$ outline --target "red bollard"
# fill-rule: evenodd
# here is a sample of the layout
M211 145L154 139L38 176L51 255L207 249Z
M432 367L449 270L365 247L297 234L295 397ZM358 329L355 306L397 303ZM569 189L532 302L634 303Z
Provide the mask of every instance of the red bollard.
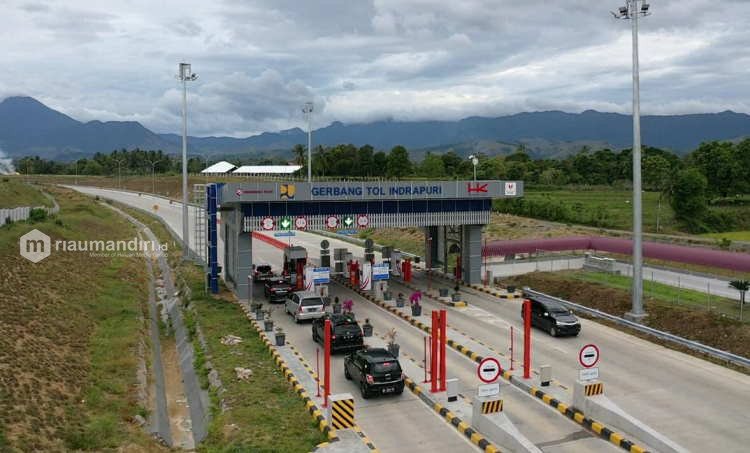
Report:
M324 391L324 402L323 407L328 407L328 398L330 394L330 362L331 330L331 323L329 319L325 320L324 363L325 372Z
M457 257L456 270L455 274L457 282L458 280L459 282L462 278L461 260L461 256L459 254Z
M531 345L531 301L527 299L523 303L524 317L524 362L523 366L524 368L523 379L530 379Z
M447 313L444 309L440 311L440 382L440 391L447 391L446 376L446 349Z
M437 366L439 361L438 352L439 328L439 312L434 310L432 312L432 327L430 363L431 388L431 392L434 393L438 392L438 368Z

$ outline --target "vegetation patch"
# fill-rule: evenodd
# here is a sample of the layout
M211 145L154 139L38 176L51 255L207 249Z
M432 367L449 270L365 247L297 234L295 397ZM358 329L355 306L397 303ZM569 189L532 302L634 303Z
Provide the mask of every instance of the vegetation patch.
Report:
M43 206L52 207L52 202L42 194L39 189L26 183L19 177L2 177L0 180L0 209L20 207L28 207Z
M745 357L750 357L750 330L746 324L712 312L697 311L681 306L675 306L653 297L644 296L644 306L649 315L645 320L645 324L653 328L667 332ZM506 279L504 283L520 287L525 286L549 294L617 316L622 317L631 307L631 296L629 291L610 287L604 284L584 281L562 273L533 273ZM662 342L652 337L634 333L651 341L692 354L698 354L668 342Z
M255 329L251 325L238 305L232 302L234 296L225 289L217 296L204 293L204 276L202 268L179 260L181 253L178 249L169 248L169 259L178 275L186 281L193 293L189 309L184 311L186 328L191 336L195 335L199 325L207 344L207 350L203 349L197 339L193 341L196 351L195 365L202 387L208 387L206 360L209 355L213 366L218 372L225 390L220 396L229 409L222 413L216 392L211 389L212 417L208 436L198 447L198 451L210 453L221 452L307 452L327 439L310 416L300 398L291 388ZM171 236L159 221L140 211L124 208L128 213L149 226L160 241L171 241ZM254 374L247 382L236 378L235 367L250 368ZM221 338L227 335L237 335L243 339L242 343L230 347L221 343Z
M54 240L106 240L131 239L136 231L113 211L95 206L88 198L68 190L54 189L53 193L62 208L57 216L36 223L18 222L0 229L0 258L5 270L0 275L0 285L3 289L0 307L0 426L0 445L7 444L3 451L35 451L98 450L128 446L140 450L154 451L160 449L131 419L139 412L136 398L137 344L140 340L147 279L141 257L119 257L93 256L83 252L54 252L35 265L18 254L19 237L35 227Z

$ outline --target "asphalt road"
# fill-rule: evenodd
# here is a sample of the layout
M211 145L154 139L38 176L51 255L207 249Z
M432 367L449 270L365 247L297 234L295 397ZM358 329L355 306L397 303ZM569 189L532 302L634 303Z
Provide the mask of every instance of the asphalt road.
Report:
M362 400L356 386L343 378L343 356L336 356L332 363L333 374L332 393L349 392L355 397L355 405L358 409L358 422L381 451L461 451L466 446L473 449L461 436L407 389L402 396ZM560 416L554 409L541 404L522 392L510 388L504 394L506 412L520 430L535 444L544 445L543 451L550 453L596 452L617 452L617 448L585 431L581 426ZM342 286L334 284L329 286L331 296L338 296L341 300L350 299L354 300L354 311L358 320L369 319L374 326L375 334L383 334L392 327L396 327L402 355L418 358L423 356L424 332ZM310 363L315 364L315 349L320 346L311 340L311 327L309 323L295 325L291 318L283 312L283 305L278 304L273 318L286 330L288 338ZM476 364L460 353L447 348L448 374L459 379L463 385L462 394L471 396L480 382L476 375ZM256 258L273 265L276 271L280 270L283 252L257 239L252 246ZM417 428L418 435L412 431L394 437L394 433L402 433L404 423ZM264 301L261 290L256 286L255 296ZM312 258L318 260L317 254L309 253ZM411 376L417 381L424 376ZM457 436L460 442L450 441ZM311 236L310 240L320 240L315 236ZM294 237L292 243L299 244Z
M552 338L535 329L533 337L535 366L546 364L552 365L554 378L571 388L577 372L577 352L581 345L591 342L597 344L602 351L601 372L607 395L626 410L659 431L693 451L745 452L750 441L750 410L750 377L700 359L665 348L592 321L582 320L583 330L578 338ZM508 349L510 325L520 330L520 303L513 301L500 301L478 292L465 291L468 308L448 308L449 325L471 333L475 337L501 351ZM163 217L177 233L181 233L181 216L178 202L172 205L165 199L102 189L87 188L80 191L104 196L145 209L158 205L157 214ZM376 323L376 331L386 331L379 326L397 325L401 321L376 306L367 307L367 302L357 302L354 307L359 317L369 317ZM524 426L523 417L534 417L533 401L523 404L512 403L512 407L519 406L518 422L523 431L535 442L564 433L565 428L547 428L553 435L545 437L545 432L526 431L531 424ZM421 333L403 322L399 341L407 354L421 355ZM365 419L361 421L366 432L384 452L389 438L394 432L380 431L380 421L370 424ZM317 257L321 236L298 232L291 242L308 248L311 257ZM449 355L450 374L455 373L465 383L472 382L460 364L468 361ZM605 451L610 446L593 438L595 447L580 446L574 451ZM333 247L345 247L361 256L362 248L329 238ZM265 244L254 240L258 258L274 262L273 255L263 258ZM289 340L302 347L307 343L291 335ZM310 362L314 362L314 350L303 352ZM433 412L426 410L420 420L428 420ZM578 426L553 413L563 422L570 423L572 431ZM424 301L426 311L436 307L428 301ZM372 404L390 405L382 400L372 400ZM443 432L436 424L431 429ZM304 333L309 339L309 325ZM426 281L415 282L426 287ZM335 386L348 384L336 381ZM297 331L293 326L287 332ZM409 423L416 423L412 416Z
M590 342L598 345L603 355L599 365L606 395L631 414L685 447L695 451L745 452L750 441L750 431L746 429L750 420L750 377L718 365L652 343L592 321L582 320L583 329L579 337L553 338L535 328L532 335L534 368L546 364L552 365L554 378L571 389L578 372L577 355L581 346ZM469 333L476 338L500 351L507 351L509 346L510 326L521 333L520 301L502 301L477 291L463 291L469 308L451 308L424 300L425 309L448 308L448 325ZM307 247L312 257L317 255L321 236L298 232L292 243ZM364 254L360 247L340 241L329 239L332 247L345 247L360 257ZM425 290L429 283L417 273L416 284ZM446 281L432 280L432 288L452 286ZM404 292L411 291L391 282L391 288ZM516 361L520 358L522 347L517 348ZM508 359L501 362L508 367ZM521 338L516 335L517 346Z

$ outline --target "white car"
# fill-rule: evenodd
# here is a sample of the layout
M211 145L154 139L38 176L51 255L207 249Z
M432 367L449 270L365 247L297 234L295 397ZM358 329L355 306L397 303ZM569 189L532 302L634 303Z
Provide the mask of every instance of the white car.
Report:
M292 316L297 323L301 320L316 319L325 315L325 304L323 298L313 292L294 292L287 296L285 304L285 311Z

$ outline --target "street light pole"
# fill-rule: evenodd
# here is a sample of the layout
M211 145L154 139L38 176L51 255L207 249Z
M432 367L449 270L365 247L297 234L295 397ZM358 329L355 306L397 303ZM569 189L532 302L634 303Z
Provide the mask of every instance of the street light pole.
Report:
M311 121L313 109L313 102L307 102L303 107L302 111L306 114L308 122L308 140L307 155L308 153L307 168L308 182L311 182L311 169L312 165L311 150Z
M162 161L160 159L155 161L145 160L151 165L152 169L152 194L156 194L155 187L155 165Z
M190 244L188 220L188 192L187 169L187 112L186 91L187 81L196 81L197 75L191 72L191 65L188 63L179 63L179 69L178 78L182 83L183 87L182 106L182 200L182 229L183 233L182 237L184 250L183 251L183 260L188 260L190 256Z
M118 165L118 190L121 190L121 163L125 160L123 159L113 159Z
M478 157L474 155L470 155L469 158L471 161L473 165L473 170L474 182L476 182L477 178L476 170L479 162Z
M642 243L642 189L641 164L640 99L639 65L638 42L638 17L650 15L649 9L650 5L643 0L626 0L625 6L620 7L618 13L612 13L617 19L631 19L632 31L632 94L633 126L633 147L632 151L633 165L633 270L632 293L632 306L631 311L625 314L626 318L640 323L647 315L643 308Z

